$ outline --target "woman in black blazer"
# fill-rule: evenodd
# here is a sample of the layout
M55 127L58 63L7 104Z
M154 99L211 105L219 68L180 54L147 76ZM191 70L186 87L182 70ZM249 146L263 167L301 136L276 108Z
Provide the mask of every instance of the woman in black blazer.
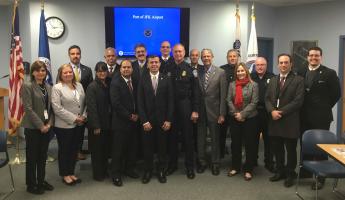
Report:
M96 76L94 81L88 86L86 93L86 101L88 117L88 121L87 125L89 129L88 134L89 147L91 152L91 160L92 164L93 176L94 180L99 181L103 181L107 174L108 159L110 151L111 121L111 109L109 91L110 78L108 78L108 68L106 63L102 62L98 62L95 67Z
M22 127L25 127L24 131L26 142L26 156L27 160L26 165L26 176L27 192L35 194L43 194L45 190L51 191L55 188L45 181L45 170L48 146L49 144L49 133L50 129L53 124L53 113L51 107L51 86L45 82L47 73L47 71L45 63L41 61L36 61L31 65L30 74L30 81L24 84L21 91L21 95L24 106L25 114L22 121Z

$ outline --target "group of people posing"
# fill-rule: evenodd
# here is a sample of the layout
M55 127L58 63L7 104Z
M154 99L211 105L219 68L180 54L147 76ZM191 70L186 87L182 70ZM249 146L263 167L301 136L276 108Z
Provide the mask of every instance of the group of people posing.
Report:
M82 182L75 174L75 166L84 136L85 127L88 127L88 140L91 157L93 178L99 182L110 176L115 186L123 186L122 177L140 178L136 164L139 159L143 160L142 183L147 184L155 174L160 183L167 183L167 177L177 171L179 152L183 149L185 172L188 179L193 179L196 173L203 173L209 167L213 175L220 175L220 161L227 152L225 142L228 131L231 137L231 164L227 176L234 176L242 172L244 179L250 181L253 177L253 169L257 166L259 141L261 132L264 140L264 156L265 168L274 173L269 181L278 181L283 179L286 187L293 186L296 175L295 169L297 164L297 141L305 130L314 129L329 129L332 121L332 108L340 98L340 83L335 71L321 65L322 51L318 46L308 50L308 66L300 66L294 70L290 54L279 54L278 59L278 76L267 71L267 60L263 57L258 57L255 62L255 69L251 74L245 64L240 62L238 51L233 49L227 52L227 64L220 67L213 65L213 54L211 49L191 49L190 54L190 63L185 62L185 48L181 43L171 47L169 41L163 41L160 48L161 55L148 55L145 47L142 43L135 46L136 61L125 59L117 64L116 50L112 48L105 49L104 57L106 62L98 62L95 67L95 80L90 68L81 64L81 49L75 45L71 46L68 51L70 63L62 65L58 70L57 83L52 87L46 82L47 70L44 62L36 61L31 65L29 82L24 84L21 95L24 103L25 115L22 124L26 138L26 176L27 192L41 195L45 191L54 189L45 179L45 164L49 142L53 134L57 136L59 174L65 184L71 186ZM313 189L322 187L325 180L321 177ZM245 151L245 162L241 162L243 146ZM203 65L198 64L200 56ZM285 159L285 149L288 153Z

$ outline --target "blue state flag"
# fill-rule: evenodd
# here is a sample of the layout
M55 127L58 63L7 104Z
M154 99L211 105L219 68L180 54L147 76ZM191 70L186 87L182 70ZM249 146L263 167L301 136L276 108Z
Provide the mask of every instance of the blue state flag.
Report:
M47 30L45 20L44 9L42 9L41 12L40 23L39 42L39 46L38 59L41 61L45 62L45 63L47 67L47 75L46 82L50 84L51 85L53 84L52 75L51 65L50 56L49 46L47 34Z

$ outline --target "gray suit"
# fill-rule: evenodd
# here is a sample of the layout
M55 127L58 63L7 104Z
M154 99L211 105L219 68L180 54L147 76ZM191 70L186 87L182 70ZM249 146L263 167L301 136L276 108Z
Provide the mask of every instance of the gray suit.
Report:
M205 149L205 144L207 132L207 128L208 128L212 142L212 160L211 160L213 164L219 164L220 160L219 147L219 127L218 120L219 116L226 116L226 100L227 84L225 72L223 69L217 67L212 65L209 69L209 76L206 88L205 85L205 76L208 70L203 66L198 68L199 85L201 93L200 96L201 101L199 110L198 131L198 146L198 158L201 165L206 165L205 156L206 158Z
M44 124L45 119L44 116L45 104L45 100L42 92L37 83L33 81L34 82L29 82L24 84L22 89L21 92L22 99L23 101L25 114L22 121L22 127L26 128L35 129L40 129ZM48 106L49 124L53 126L53 113L51 107L51 92L52 90L50 85L45 83L45 87L48 94Z
M85 97L84 91L82 85L78 82L76 86L76 90L80 96L78 101L77 96L67 85L60 82L53 86L52 91L52 105L54 110L55 116L55 127L62 128L73 128L76 126L75 121L78 116L78 114L86 116Z

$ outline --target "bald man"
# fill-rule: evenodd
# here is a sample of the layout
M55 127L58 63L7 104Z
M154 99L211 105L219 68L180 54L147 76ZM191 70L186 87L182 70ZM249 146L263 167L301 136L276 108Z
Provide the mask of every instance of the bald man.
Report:
M111 47L109 47L105 49L104 54L105 61L106 61L109 73L108 72L108 77L112 78L114 75L114 74L119 72L119 70L120 66L117 63L117 54L115 49Z
M258 121L259 119L257 134L257 143L256 154L258 158L258 151L260 135L262 133L263 138L264 142L264 158L265 168L271 172L274 172L273 154L271 150L270 138L268 134L268 123L269 115L266 110L265 103L265 95L267 86L274 74L268 71L267 70L267 60L263 57L258 57L255 62L255 66L256 73L252 73L251 76L252 80L258 84L259 90L259 101L257 105L258 115Z

